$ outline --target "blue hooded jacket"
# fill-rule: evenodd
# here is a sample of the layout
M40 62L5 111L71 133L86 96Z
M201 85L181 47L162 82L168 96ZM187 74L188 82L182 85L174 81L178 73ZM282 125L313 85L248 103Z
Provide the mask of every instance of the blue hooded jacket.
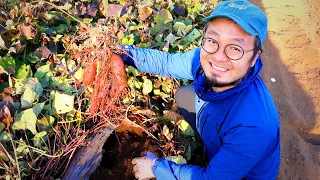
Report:
M158 180L168 180L179 179L184 180L209 179L207 180L221 179L225 180L254 179L269 180L276 179L280 163L280 128L278 112L271 96L264 83L259 75L262 65L261 58L259 57L242 82L236 86L223 92L206 91L206 80L200 62L200 47L184 53L171 54L161 51L149 49L142 49L126 45L129 56L123 57L126 64L134 65L138 70L151 73L183 79L190 79L194 80L194 89L196 93L196 122L197 130L202 138L207 155L210 161L207 167L203 167L186 164L177 164L171 161L161 158L156 161L152 168L155 175Z

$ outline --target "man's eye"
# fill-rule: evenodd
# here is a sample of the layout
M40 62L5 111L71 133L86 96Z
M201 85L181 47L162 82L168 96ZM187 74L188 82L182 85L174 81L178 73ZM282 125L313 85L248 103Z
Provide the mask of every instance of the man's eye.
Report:
M212 39L207 39L207 42L211 44L216 44L216 41Z
M233 46L232 49L234 51L241 52L241 49L237 47Z

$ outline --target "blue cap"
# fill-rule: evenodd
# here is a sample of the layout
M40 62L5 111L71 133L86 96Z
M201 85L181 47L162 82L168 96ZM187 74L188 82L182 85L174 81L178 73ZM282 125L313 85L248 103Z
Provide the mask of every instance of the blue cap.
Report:
M228 18L236 22L243 30L249 34L254 36L258 36L262 45L265 40L267 36L267 17L265 13L258 7L246 0L232 0L228 1L224 1L220 3L215 7L213 11L209 16L204 19L207 21L209 21L217 17L223 17Z

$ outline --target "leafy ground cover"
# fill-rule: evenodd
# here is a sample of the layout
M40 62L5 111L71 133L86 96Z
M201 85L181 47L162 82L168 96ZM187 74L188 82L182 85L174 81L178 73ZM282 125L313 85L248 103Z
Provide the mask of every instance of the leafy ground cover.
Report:
M139 47L159 49L173 53L188 50L198 46L198 41L202 34L202 18L211 11L216 1L212 0L208 1L201 0L135 1L116 0L104 1L85 0L75 1L68 0L34 1L5 0L0 2L0 90L1 94L0 111L0 172L1 178L23 179L27 178L36 179L59 178L64 172L77 149L87 144L86 137L96 129L105 125L117 127L117 132L127 134L128 132L153 139L160 156L170 156L177 161L191 160L191 149L195 148L192 130L178 113L173 97L174 92L179 86L190 82L177 80L139 72L132 67L126 67L126 72L119 70L122 65L116 54L123 53L119 44L133 44ZM137 135L124 136L131 140L131 136Z

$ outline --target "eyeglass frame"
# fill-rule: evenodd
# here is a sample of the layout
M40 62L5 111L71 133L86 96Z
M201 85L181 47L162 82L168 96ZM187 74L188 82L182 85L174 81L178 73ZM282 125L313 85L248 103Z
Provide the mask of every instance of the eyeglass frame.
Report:
M224 52L226 56L230 59L234 61L237 61L241 59L244 55L244 53L247 53L256 49L254 48L251 50L244 50L244 48L239 45L235 44L229 44L224 47ZM206 52L210 54L213 54L217 52L220 48L220 44L214 39L209 37L204 37L204 35L201 39L201 48ZM242 48L242 54L240 58L236 59L230 58L226 52L226 48L231 45L236 46L240 48L241 50ZM209 39L213 40L217 43L218 47L216 51L212 52L208 52L203 46L204 45L204 41L205 39Z

